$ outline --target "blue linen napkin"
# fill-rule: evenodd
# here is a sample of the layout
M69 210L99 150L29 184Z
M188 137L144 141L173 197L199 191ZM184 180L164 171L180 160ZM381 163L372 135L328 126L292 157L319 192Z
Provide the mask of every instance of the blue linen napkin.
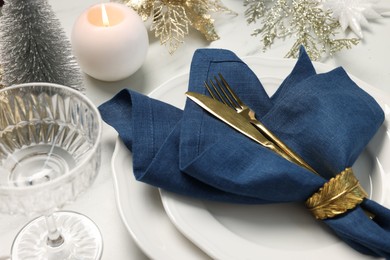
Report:
M99 107L103 120L115 128L126 146L133 154L133 171L136 179L143 182L177 193L203 199L244 203L264 203L265 201L252 197L243 196L217 189L181 172L179 165L180 149L180 136L183 111L177 108L128 89L124 89L109 101ZM272 103L255 74L233 53L223 50L214 50L214 60L236 71L240 80L249 86L258 86L251 92L255 99L263 104L262 113L270 109ZM225 127L221 122L221 131L232 131ZM199 69L209 64L200 63L196 65Z
M178 193L198 198L241 203L271 203L297 201L305 201L325 183L326 179L313 174L287 161L270 151L253 142L210 115L191 101L187 100L184 111L129 90L123 90L111 100L99 107L104 120L115 128L128 148L133 152L134 175L139 180ZM203 82L217 73L221 72L243 101L255 110L258 118L323 176L330 177L340 172L354 163L358 156L383 122L383 112L375 101L355 84L341 68L322 74L317 74L303 49L295 67L273 96L269 98L255 75L237 56L226 50L202 49L195 52L192 62L188 90L205 94ZM335 233L351 246L362 253L390 258L390 211L367 198L361 205L342 215L324 221ZM376 215L374 221L367 218L362 209L364 208Z

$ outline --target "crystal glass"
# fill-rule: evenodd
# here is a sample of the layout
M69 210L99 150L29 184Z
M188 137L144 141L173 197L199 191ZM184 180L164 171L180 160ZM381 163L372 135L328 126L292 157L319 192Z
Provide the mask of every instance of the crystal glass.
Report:
M100 166L100 142L102 125L100 115L94 104L81 93L68 87L47 83L29 83L14 86L0 90L0 211L11 214L23 213L32 216L44 215L34 219L21 230L14 241L11 254L13 260L22 259L100 259L102 252L102 240L100 232L96 225L88 218L75 212L55 211L59 208L72 201L90 186L97 176Z

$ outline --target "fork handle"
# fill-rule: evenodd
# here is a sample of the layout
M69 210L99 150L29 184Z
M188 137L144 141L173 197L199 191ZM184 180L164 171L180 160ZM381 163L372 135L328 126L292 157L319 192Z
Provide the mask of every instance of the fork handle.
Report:
M309 165L297 154L293 151L281 140L262 124L262 123L255 119L251 119L250 122L262 133L269 139L274 143L277 148L272 149L274 148L268 147L272 150L273 150L279 154L286 159L302 167L303 167L313 173L318 175L318 173Z

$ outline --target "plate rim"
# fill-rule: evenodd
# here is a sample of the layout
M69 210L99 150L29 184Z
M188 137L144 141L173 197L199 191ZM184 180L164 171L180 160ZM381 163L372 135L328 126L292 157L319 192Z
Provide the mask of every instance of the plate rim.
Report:
M127 230L137 245L148 258L155 259L164 259L169 260L175 257L179 257L183 259L191 259L196 260L201 256L206 255L181 233L179 233L175 226L168 217L165 227L169 229L171 228L178 232L179 237L173 240L171 234L169 233L164 234L169 241L167 243L172 246L168 247L154 244L150 237L155 230L151 230L145 233L145 228L137 226L139 217L135 218L139 211L134 212L130 215L127 215L122 204L130 201L122 198L121 193L122 187L119 181L120 174L124 174L124 172L121 173L116 170L116 165L118 160L123 160L122 157L126 159L131 159L131 152L127 150L125 145L119 136L115 139L115 146L111 161L111 166L113 181L116 205L118 211L121 219ZM127 184L130 185L142 185L137 187L140 189L155 189L158 195L160 191L156 188L141 182L135 180L132 180L133 184ZM161 207L163 208L161 197L160 198ZM178 245L172 243L181 243Z

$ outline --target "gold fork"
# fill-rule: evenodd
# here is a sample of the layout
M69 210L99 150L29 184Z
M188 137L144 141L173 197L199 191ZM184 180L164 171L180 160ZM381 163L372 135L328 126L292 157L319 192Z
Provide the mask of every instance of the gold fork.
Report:
M270 141L276 145L280 149L275 149L275 151L282 156L292 162L300 166L305 168L313 173L318 174L315 170L302 159L299 155L294 152L258 120L256 119L255 112L242 102L238 97L233 91L227 82L219 72L220 81L217 77L213 77L216 84L210 79L210 86L206 81L204 84L212 98L219 101L232 108L236 110L238 114L239 114L251 122L255 126L259 129L259 131L267 137ZM284 154L280 154L281 149Z

